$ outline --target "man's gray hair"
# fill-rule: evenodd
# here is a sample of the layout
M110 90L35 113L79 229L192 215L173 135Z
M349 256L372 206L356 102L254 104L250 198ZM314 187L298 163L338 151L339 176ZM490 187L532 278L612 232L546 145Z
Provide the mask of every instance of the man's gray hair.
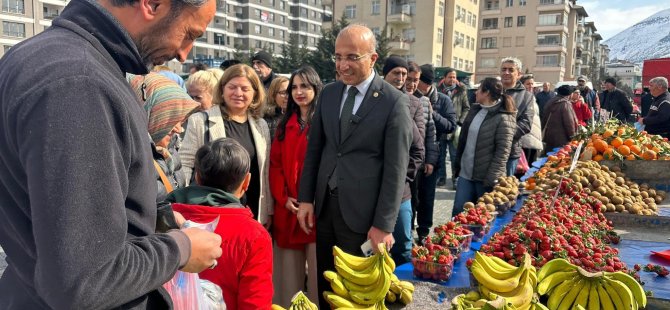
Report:
M649 83L652 84L653 84L667 90L668 88L669 87L667 78L663 77L654 77L656 78L652 78Z
M364 28L366 31L363 32L363 38L368 39L370 42L372 46L371 45L371 50L368 51L371 53L375 53L376 51L377 42L375 34L366 26L362 24L355 23L349 25L344 28L339 32L337 37L336 40L340 38L340 36L346 33L348 33L354 30L355 29L359 29Z
M520 71L522 70L522 61L515 57L506 57L501 60L501 65L505 63L513 63L519 72Z

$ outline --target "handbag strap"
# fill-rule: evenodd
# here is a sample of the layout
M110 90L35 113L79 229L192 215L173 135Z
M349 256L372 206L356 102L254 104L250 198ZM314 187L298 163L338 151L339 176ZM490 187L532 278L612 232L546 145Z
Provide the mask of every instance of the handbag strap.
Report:
M173 191L173 189L172 185L169 181L167 177L158 163L155 159L153 160L155 168L159 175L162 182L166 189L167 193L169 193Z

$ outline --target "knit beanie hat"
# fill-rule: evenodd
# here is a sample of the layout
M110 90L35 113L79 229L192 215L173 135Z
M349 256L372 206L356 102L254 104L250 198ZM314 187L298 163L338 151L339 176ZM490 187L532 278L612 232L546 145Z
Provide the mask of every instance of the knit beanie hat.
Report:
M385 76L392 70L397 67L402 67L406 69L408 69L408 65L407 61L403 58L398 56L391 56L386 59L384 66L382 70L382 75Z
M434 75L433 66L430 64L425 64L420 66L421 72L420 80L425 83L428 84L432 84L434 80Z
M266 64L269 68L272 68L272 55L265 51L261 50L254 55L251 60L254 61L256 60L261 61Z
M569 96L573 92L575 88L569 85L562 85L556 89L557 94L561 96Z
M154 143L157 143L169 134L172 129L180 122L184 121L190 114L198 109L200 104L192 99L186 92L186 91L173 81L166 77L157 73L150 73L145 76L135 75L129 74L127 78L148 115L148 131Z

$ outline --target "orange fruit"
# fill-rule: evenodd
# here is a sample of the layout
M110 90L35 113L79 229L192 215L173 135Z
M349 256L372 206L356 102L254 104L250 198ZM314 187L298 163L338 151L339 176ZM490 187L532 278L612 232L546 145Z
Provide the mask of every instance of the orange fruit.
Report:
M615 148L617 148L622 145L623 145L623 140L621 138L617 137L615 137L611 142L610 144Z
M594 146L598 152L602 152L601 153L606 151L608 147L608 145L604 140L598 139L594 141Z
M634 144L634 145L629 146L631 152L635 154L639 155L641 154L641 150L640 146Z
M608 129L608 130L605 131L602 136L603 138L607 138L611 137L614 133L613 131Z
M657 154L660 153L660 149L658 147L654 146L653 148L652 146L652 150Z
M620 136L624 135L626 130L625 127L619 127L617 131L618 135Z
M593 158L594 161L599 162L603 160L605 158L602 155L598 154L599 155L595 155Z
M629 138L624 141L624 145L631 147L631 146L635 145L635 140L631 139L633 138Z
M617 150L621 155L626 156L630 155L631 153L631 151L629 147L625 145L622 145L618 147Z
M614 149L610 148L608 148L603 154L603 158L607 160L614 160Z
M655 152L652 150L647 150L643 152L642 157L645 160L655 160L657 156L656 152Z
M626 155L626 160L636 160L636 156L632 154L631 154L627 156Z

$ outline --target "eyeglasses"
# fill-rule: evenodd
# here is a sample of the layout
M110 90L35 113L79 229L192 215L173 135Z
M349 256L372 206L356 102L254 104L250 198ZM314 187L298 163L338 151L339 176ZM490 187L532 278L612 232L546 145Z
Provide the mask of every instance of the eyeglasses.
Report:
M277 94L283 97L286 97L288 94L289 93L285 90L281 91L280 90Z
M359 56L357 55L348 55L345 57L338 55L333 56L332 59L335 62L340 62L344 61L351 62L357 62L366 57L372 54L373 53L367 53Z

